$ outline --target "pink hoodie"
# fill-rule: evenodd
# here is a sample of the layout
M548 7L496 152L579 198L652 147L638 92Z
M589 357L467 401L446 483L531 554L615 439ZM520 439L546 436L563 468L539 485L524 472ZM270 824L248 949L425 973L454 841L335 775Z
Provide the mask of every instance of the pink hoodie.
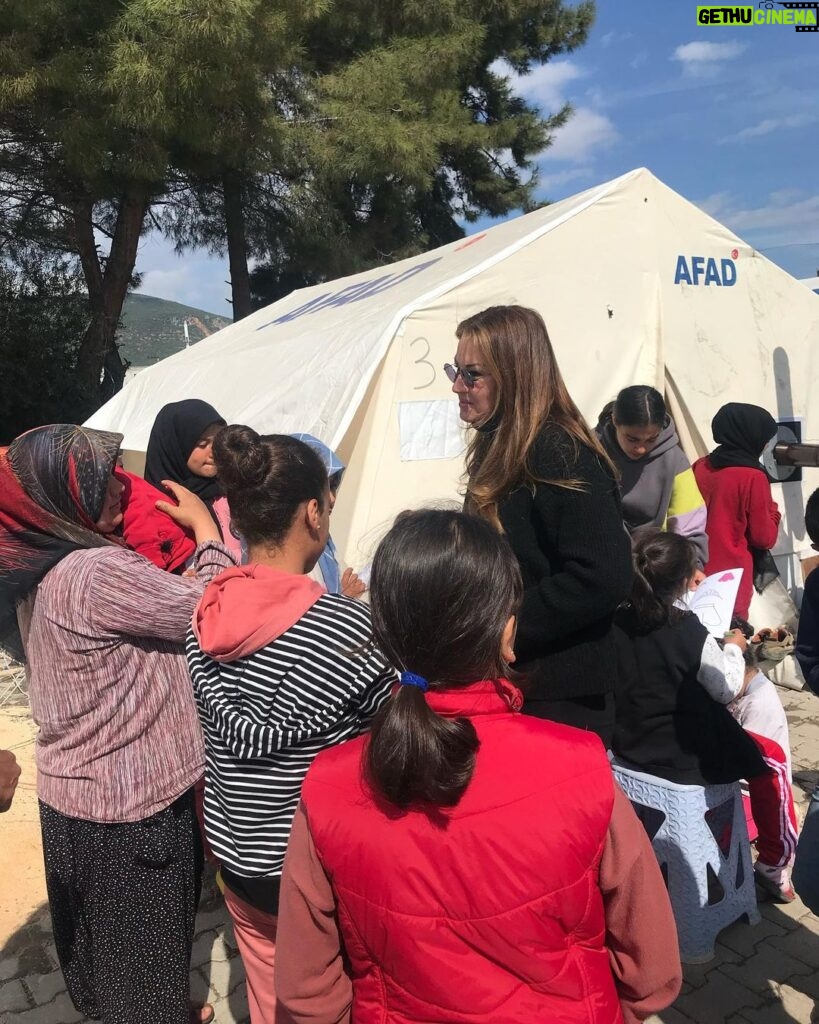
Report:
M255 653L282 635L298 621L327 590L308 576L289 573L259 564L250 564L225 570L209 584L194 611L193 630L202 651L217 662L231 662Z

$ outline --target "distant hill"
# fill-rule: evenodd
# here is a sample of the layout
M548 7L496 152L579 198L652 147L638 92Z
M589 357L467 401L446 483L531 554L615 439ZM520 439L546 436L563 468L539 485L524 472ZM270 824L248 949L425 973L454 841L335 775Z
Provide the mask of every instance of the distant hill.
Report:
M139 293L132 293L125 300L122 315L122 325L117 337L121 355L135 367L149 366L185 347L183 323L193 317L201 321L210 332L214 333L231 323L230 319L178 303ZM189 324L190 343L195 344L205 336L197 326Z

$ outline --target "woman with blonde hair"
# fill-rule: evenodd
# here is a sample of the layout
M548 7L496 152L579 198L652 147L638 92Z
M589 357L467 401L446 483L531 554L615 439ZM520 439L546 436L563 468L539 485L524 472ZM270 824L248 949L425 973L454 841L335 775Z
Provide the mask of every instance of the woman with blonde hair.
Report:
M560 372L544 322L536 311L518 306L494 306L461 321L456 331L458 346L454 364L445 367L459 401L461 419L474 429L466 458L466 509L481 516L505 533L520 563L524 592L515 648L519 666L528 675L526 713L594 730L608 743L614 724L614 646L612 624L614 611L630 592L632 572L630 542L624 527L617 482L611 462L570 396Z

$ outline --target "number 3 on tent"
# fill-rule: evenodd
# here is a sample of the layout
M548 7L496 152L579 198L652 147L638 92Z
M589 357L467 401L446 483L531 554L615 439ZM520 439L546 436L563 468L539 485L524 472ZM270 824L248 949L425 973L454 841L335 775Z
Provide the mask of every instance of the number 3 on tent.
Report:
M414 361L414 365L426 367L428 372L428 378L424 383L413 386L413 390L420 390L425 389L434 383L436 376L435 368L428 358L431 352L429 341L424 337L416 337L410 344L411 348L420 343L425 347L422 355Z

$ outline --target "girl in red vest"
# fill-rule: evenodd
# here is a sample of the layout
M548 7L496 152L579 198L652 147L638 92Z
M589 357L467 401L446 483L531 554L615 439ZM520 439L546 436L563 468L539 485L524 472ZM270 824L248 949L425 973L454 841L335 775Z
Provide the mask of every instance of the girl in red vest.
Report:
M676 933L665 888L646 833L613 780L603 745L595 734L521 714L522 693L508 678L522 588L517 560L508 544L489 522L455 511L427 510L401 515L375 555L370 582L374 640L401 674L401 684L374 720L371 734L320 753L306 776L282 877L276 970L277 1022L417 1024L430 1021L517 1024L639 1021L671 1004L681 985Z

